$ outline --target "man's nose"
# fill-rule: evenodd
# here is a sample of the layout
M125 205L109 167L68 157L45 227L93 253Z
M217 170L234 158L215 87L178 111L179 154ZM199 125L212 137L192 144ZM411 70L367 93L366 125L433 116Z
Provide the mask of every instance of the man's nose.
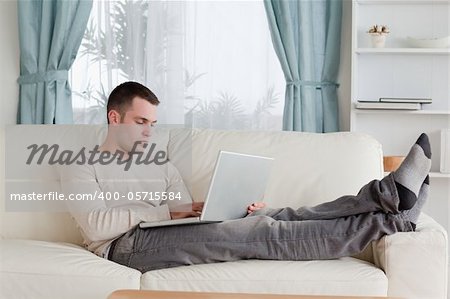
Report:
M144 135L142 136L149 137L151 136L151 125L145 125L143 128L142 134Z

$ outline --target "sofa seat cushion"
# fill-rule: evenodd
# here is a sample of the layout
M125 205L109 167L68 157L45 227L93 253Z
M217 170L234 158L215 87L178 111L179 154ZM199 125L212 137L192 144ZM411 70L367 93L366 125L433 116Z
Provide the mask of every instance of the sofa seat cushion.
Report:
M141 288L149 290L196 291L217 292L297 294L312 295L371 296L387 296L388 281L383 271L368 262L349 257L339 259L315 261L278 261L246 260L213 264L205 264L164 269L151 271L144 273L141 279Z
M84 298L105 298L113 291L119 289L139 289L141 272L125 267L97 256L81 247L66 243L58 243L28 240L0 240L0 298L16 298L20 289L20 298Z

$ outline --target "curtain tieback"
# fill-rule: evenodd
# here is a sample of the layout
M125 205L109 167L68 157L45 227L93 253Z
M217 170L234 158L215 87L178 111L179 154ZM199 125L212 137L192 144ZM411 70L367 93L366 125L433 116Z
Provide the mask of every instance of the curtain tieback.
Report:
M322 86L332 86L339 87L339 84L334 82L328 81L312 81L294 80L290 80L292 81L287 81L286 85L303 86L316 86L317 89L321 89Z
M61 81L67 81L68 79L68 70L52 70L50 71L40 72L31 74L23 75L21 75L16 81L20 84L33 84L42 82Z

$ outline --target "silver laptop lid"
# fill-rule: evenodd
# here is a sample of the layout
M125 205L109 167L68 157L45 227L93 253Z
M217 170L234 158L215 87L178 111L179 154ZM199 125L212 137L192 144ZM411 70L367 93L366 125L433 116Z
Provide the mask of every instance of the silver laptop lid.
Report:
M215 168L209 188L202 214L201 220L206 221L219 221L242 218L246 216L247 212L247 206L255 202L262 201L270 174L273 158L238 153L225 151L220 151L219 156L216 162Z

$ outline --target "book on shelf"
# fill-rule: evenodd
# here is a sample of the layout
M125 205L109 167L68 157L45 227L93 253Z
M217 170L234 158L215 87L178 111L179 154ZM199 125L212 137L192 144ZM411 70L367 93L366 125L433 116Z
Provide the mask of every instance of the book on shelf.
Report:
M407 103L385 102L376 101L364 100L359 100L356 104L356 109L373 109L394 110L420 110L421 108L421 103Z
M380 103L381 102L398 103L415 103L430 104L432 103L432 99L430 98L406 98L388 97L383 97L379 98Z

